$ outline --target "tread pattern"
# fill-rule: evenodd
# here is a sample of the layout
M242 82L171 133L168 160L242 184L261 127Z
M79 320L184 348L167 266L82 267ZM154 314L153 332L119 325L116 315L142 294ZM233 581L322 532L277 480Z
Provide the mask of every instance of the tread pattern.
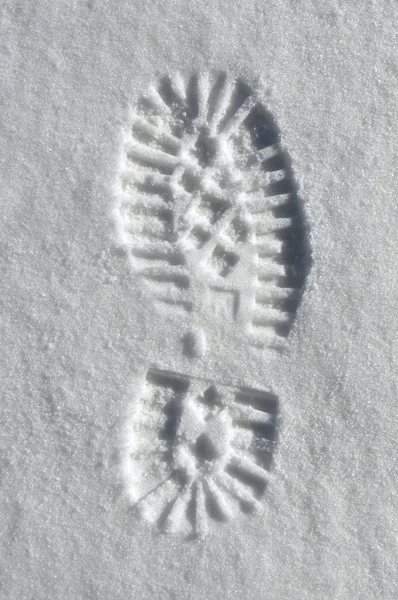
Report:
M273 453L276 441L278 417L278 399L273 393L249 389L234 389L230 387L159 370L149 370L127 426L123 454L123 473L130 500L138 513L161 531L197 537L204 536L212 524L228 521L241 512L250 513L260 508L260 501L269 481Z
M281 147L279 131L270 113L259 100L255 91L242 81L231 79L224 73L206 74L201 73L184 80L180 75L163 77L140 98L125 132L118 181L118 189L114 212L120 244L127 250L133 269L144 281L154 300L184 313L192 311L206 287L221 289L238 295L240 308L236 316L243 323L252 344L261 347L276 347L287 334L295 316L309 264L309 256L303 215L287 152Z

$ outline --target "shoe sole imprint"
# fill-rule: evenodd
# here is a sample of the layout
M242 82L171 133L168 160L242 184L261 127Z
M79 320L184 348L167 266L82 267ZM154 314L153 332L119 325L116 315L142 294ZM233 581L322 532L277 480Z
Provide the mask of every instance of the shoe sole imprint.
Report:
M206 74L192 75L186 83L180 76L164 77L138 101L124 134L114 215L120 245L127 250L133 270L145 283L152 298L161 305L182 313L190 313L190 322L197 323L200 330L204 314L209 313L208 291L220 296L221 303L228 293L233 300L232 316L239 328L247 333L250 344L261 348L280 348L290 329L299 303L308 265L308 253L303 215L288 155L281 145L279 131L270 113L259 100L255 91L240 80L231 80L222 72L211 77ZM198 354L205 352L206 342L198 344ZM188 335L196 338L195 330Z
M207 345L204 323L216 306L228 307L232 327L247 333L249 345L273 350L281 347L293 323L310 263L305 222L288 155L281 144L280 133L271 114L258 98L257 93L240 79L230 80L224 73L192 75L186 82L179 76L162 78L138 102L124 133L114 213L120 245L127 251L132 268L160 310L170 309L192 324L183 338L182 353L193 358L205 356ZM182 374L152 369L148 370L126 426L122 453L123 479L130 500L137 512L164 532L179 532L189 536L204 536L211 523L227 521L239 513L257 510L269 479L278 430L278 399L272 392L237 388Z
M268 484L274 447L276 443L278 416L278 398L272 393L246 388L234 389L230 386L150 368L126 426L123 448L123 477L130 502L141 516L158 527L159 531L184 534L188 537L202 537L207 533L209 522L228 521L241 511L252 512L261 508L260 499Z

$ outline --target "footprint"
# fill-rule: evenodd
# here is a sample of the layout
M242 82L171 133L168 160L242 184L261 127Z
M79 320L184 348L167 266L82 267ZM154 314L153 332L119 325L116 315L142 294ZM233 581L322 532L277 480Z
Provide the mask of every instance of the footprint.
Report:
M125 431L123 473L129 497L136 511L162 531L197 537L206 535L210 522L227 522L240 512L252 512L260 509L260 500L268 484L273 452L276 441L278 417L278 398L272 393L250 389L237 389L182 375L151 369L147 374L143 388Z
M233 328L237 335L246 334L248 347L278 349L288 334L297 311L309 266L309 251L303 214L290 162L273 117L252 88L239 79L231 80L223 73L193 75L185 81L181 76L163 77L139 99L124 135L114 212L120 246L126 250L133 270L159 311L172 310L189 328L181 339L181 370L189 360L201 365L204 374L211 340L210 322L221 323L224 328ZM251 513L259 508L268 483L278 431L278 398L270 391L236 388L187 373L173 373L150 367L136 397L133 411L126 425L122 456L123 476L129 499L137 512L161 531L196 537L204 536L212 524L226 522L242 512Z
M164 77L138 101L124 136L114 214L120 243L128 253L132 268L148 288L148 293L157 303L182 313L194 313L196 323L203 323L203 314L209 313L205 290L210 288L232 293L238 298L239 309L234 316L248 336L249 343L260 348L278 347L289 332L298 306L309 262L303 215L288 155L281 145L279 131L271 114L258 98L257 93L241 80L230 80L222 73L212 76L205 74L193 75L185 82L180 76Z

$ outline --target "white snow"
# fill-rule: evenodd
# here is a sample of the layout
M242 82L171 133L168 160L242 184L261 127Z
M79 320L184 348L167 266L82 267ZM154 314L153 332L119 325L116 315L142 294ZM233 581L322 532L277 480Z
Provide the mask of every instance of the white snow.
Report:
M243 598L353 600L395 600L398 595L397 376L398 253L396 248L398 131L397 4L388 0L351 2L308 0L231 3L166 0L147 2L5 0L0 9L2 231L0 256L2 277L1 428L1 561L0 596L8 599ZM165 73L207 73L221 69L250 83L274 117L291 160L310 232L312 267L284 354L252 347L232 319L233 297L208 296L209 316L201 326L210 336L194 335L189 345L199 350L181 354L186 322L152 302L120 245L114 222L115 186L119 176L122 133L138 100ZM244 385L278 395L281 423L271 480L255 514L232 514L225 524L205 523L204 490L198 485L199 539L186 539L177 532L158 533L155 524L139 519L126 500L126 485L121 473L121 441L148 369L187 374L236 389ZM177 79L176 89L183 98L185 86ZM166 529L174 530L175 515Z

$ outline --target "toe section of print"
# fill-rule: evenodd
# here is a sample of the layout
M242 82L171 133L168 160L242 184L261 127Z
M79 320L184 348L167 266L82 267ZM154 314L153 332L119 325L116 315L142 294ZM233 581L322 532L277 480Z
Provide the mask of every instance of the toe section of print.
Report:
M260 510L262 497L268 485L278 430L278 398L272 392L241 387L237 388L175 373L151 369L147 373L134 403L125 428L122 452L122 475L127 495L135 511L158 531L178 534L189 537L203 537L210 529L223 524L243 513L250 514Z
M132 269L159 310L201 319L212 310L211 302L216 296L233 322L231 326L246 332L250 345L261 348L278 347L293 323L309 267L309 252L305 218L289 155L282 144L280 131L272 115L255 90L240 79L216 72L193 74L185 79L179 75L161 77L138 101L124 130L117 180L114 214L119 243L127 252Z

